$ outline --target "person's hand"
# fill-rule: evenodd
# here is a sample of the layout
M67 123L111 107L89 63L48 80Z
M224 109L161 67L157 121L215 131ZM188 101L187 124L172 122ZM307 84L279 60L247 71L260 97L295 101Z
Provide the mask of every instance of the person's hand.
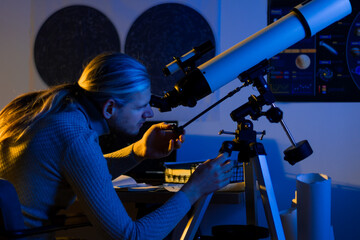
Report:
M172 129L172 125L170 125L165 123L153 124L149 129L148 129L140 140L134 143L133 151L137 157L143 159L147 158L154 159L161 158L167 156L175 149L180 148L185 139L184 137L184 133L180 135L176 134Z
M228 154L224 153L217 156L216 158L208 160L197 167L194 173L193 173L188 181L181 189L188 197L192 205L196 201L202 196L208 194L217 190L229 184L232 173L233 162L227 160Z

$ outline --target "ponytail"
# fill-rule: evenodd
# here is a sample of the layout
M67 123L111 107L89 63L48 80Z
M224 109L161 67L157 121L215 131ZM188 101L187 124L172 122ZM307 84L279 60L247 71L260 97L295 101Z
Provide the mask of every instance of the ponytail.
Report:
M15 141L19 139L37 122L46 116L50 113L57 112L63 106L64 100L67 96L79 94L81 91L94 102L101 104L105 100L114 97L123 105L129 101L130 97L133 93L142 91L150 87L150 80L145 67L135 59L125 54L119 53L105 53L97 56L86 66L78 82L74 84L64 84L53 87L49 89L25 94L16 98L5 107L0 113L0 142L12 137Z
M19 139L38 121L51 112L56 112L62 105L64 98L72 92L73 84L65 84L53 87L47 90L43 90L24 94L19 96L9 103L0 113L0 142L12 137L15 141Z

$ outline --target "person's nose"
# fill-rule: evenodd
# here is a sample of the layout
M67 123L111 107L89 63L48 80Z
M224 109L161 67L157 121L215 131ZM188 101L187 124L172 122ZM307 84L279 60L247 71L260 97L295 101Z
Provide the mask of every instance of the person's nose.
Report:
M154 115L154 113L150 105L148 105L145 110L143 116L145 118L152 118Z

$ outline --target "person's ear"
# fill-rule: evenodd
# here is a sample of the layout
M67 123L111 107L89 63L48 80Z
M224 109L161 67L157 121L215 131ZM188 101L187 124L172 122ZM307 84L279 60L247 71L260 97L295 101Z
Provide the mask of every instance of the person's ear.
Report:
M113 115L116 110L115 106L116 104L115 100L113 99L108 99L104 104L102 109L102 113L105 119L110 119Z

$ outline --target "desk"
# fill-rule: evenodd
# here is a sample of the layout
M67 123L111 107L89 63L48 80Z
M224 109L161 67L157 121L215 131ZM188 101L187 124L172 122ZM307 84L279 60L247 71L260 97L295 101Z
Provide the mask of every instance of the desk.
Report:
M115 189L124 206L128 212L129 216L134 219L138 218L145 214L150 212L164 203L170 198L171 198L174 193L163 190L154 192L134 191L126 191L119 189ZM244 192L240 191L232 192L216 192L211 200L210 204L243 204L245 201ZM101 238L96 230L91 227L85 227L87 228L76 229L58 232L58 237L74 237L80 239L96 240ZM165 240L179 240L182 233L188 220L188 215L182 219L169 236ZM67 210L69 214L73 215L80 212L78 211L82 208L78 205L78 201ZM138 210L142 208L142 211Z
M127 210L129 215L134 219L139 218L148 213L154 210L174 195L174 192L169 192L165 190L157 191L128 191L121 189L116 189L117 194ZM245 202L245 195L243 191L216 191L211 199L210 204L239 204ZM182 219L172 232L166 239L169 240L179 240L182 234L189 219L189 214ZM193 211L192 208L189 213Z
M143 203L158 204L162 204L166 202L172 195L173 197L174 192L169 192L165 190L157 191L128 191L120 189L115 189L118 195L122 202L133 203ZM219 191L213 195L210 204L239 204L244 202L244 195L242 191L231 192Z

